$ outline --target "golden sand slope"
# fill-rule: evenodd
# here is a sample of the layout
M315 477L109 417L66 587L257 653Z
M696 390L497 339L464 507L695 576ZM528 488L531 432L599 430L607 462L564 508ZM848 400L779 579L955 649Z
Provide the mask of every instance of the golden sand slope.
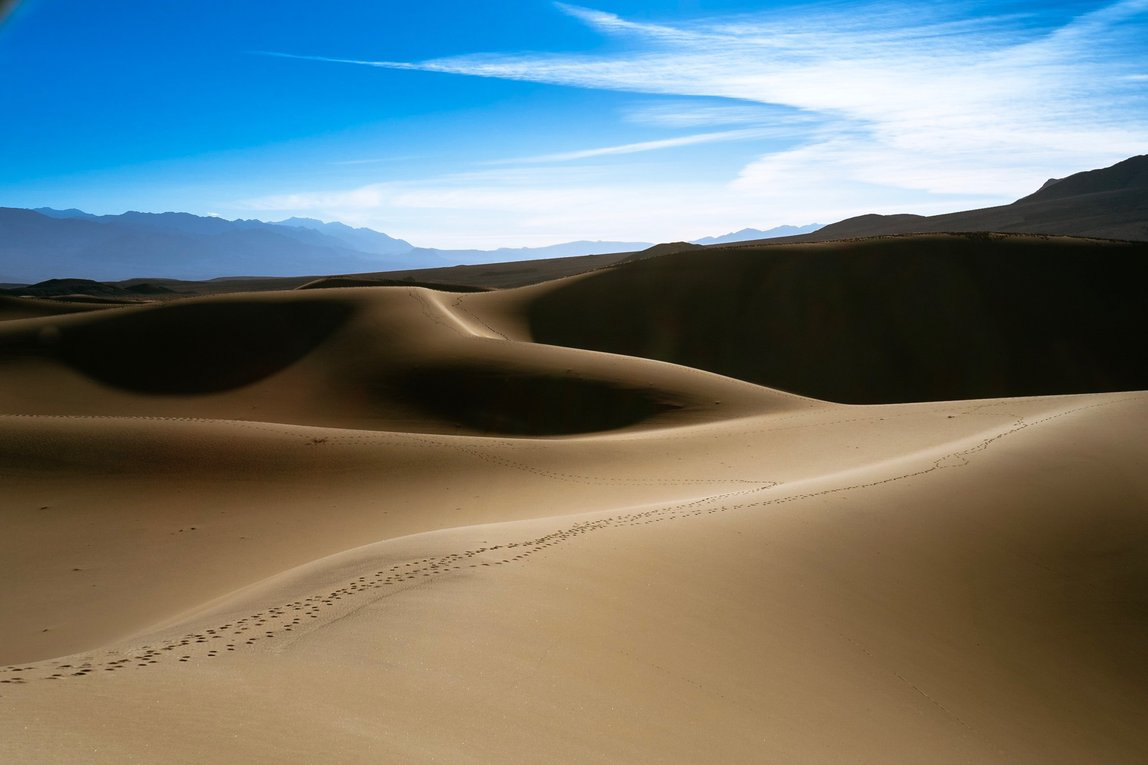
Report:
M1148 704L1148 449L1142 436L1148 394L1128 393L860 407L822 403L659 362L529 343L528 298L388 288L214 298L157 308L14 320L0 325L0 468L3 472L0 614L0 722L1 762L1062 762L1140 763L1148 746L1142 715Z

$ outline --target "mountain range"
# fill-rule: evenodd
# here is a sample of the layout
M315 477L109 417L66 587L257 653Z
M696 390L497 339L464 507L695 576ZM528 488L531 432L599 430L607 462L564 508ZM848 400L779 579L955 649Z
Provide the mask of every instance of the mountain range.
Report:
M763 231L758 229L746 228L719 236L712 236L694 240L689 243L701 245L727 244L771 238L789 237L811 233L823 228L823 224L814 224L801 226L783 225Z
M786 241L822 241L894 234L985 231L1077 236L1138 241L1148 241L1148 155L1138 155L1106 168L1080 172L1061 179L1048 179L1040 189L1008 205L930 216L905 214L889 215L864 215L840 221Z
M488 251L423 249L371 229L297 218L279 222L236 220L178 212L152 213L135 212L98 216L78 210L0 208L0 282L27 283L61 277L115 280L140 276L182 279L209 279L227 275L275 276L386 271L447 266L465 263L634 250L648 244L626 242L578 242L548 247Z
M131 211L118 215L95 215L79 210L0 208L0 283L26 284L59 277L118 280L141 276L197 280L228 276L285 276L372 272L565 257L643 250L652 243L584 240L539 247L449 250L421 247L368 228L355 228L342 223L295 217L281 221L235 220L179 212L149 213ZM698 241L705 244L792 235L817 229L817 225L801 227L785 226L765 231L750 229Z

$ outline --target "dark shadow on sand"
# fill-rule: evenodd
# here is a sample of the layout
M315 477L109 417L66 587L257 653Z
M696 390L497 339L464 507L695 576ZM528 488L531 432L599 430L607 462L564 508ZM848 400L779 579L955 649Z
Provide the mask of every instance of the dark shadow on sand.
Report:
M158 395L212 394L255 383L290 366L315 348L350 317L352 306L335 301L174 303L141 311L100 313L89 321L64 326L54 347L60 358L73 368L105 384L139 393Z

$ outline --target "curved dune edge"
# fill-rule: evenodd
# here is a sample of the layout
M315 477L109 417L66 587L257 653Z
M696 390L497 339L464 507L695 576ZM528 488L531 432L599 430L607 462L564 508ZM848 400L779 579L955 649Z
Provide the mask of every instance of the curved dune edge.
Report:
M105 309L109 306L97 304L87 304L37 298L22 298L5 295L0 295L0 322L78 313L87 313Z
M791 425L827 456L822 475L716 491L678 485L674 497L562 517L559 499L538 519L468 525L393 539L319 560L229 597L157 634L68 659L5 668L0 687L0 751L15 761L121 761L147 753L155 761L180 761L182 751L224 762L304 761L310 757L420 761L521 761L544 747L550 761L620 760L692 762L709 755L732 761L818 762L857 758L879 761L1133 762L1148 742L1138 718L1148 695L1143 586L1148 579L1145 456L1137 424L1148 406L1148 394L1131 394L879 408L873 423L841 422L851 410L793 416L755 434L748 420L739 424L743 438L769 444ZM993 416L992 427L868 466L834 470L852 435L876 436L899 421L900 437L950 420ZM170 757L148 748L160 730L171 743ZM625 448L648 449L651 434L637 434ZM610 476L600 464L586 475Z
M1148 363L1141 354L1130 353L1125 339L1148 328L1148 312L1137 290L1148 278L1148 244L1032 235L930 234L820 243L740 245L672 253L530 287L456 298L462 309L483 317L488 326L520 339L662 360L816 398L844 403L871 404L1140 390L1148 388Z
M802 405L803 399L683 367L589 351L514 342L491 332L462 308L457 297L420 288L349 288L336 290L218 296L80 315L47 316L0 324L0 347L4 360L0 413L8 414L219 419L370 430L498 436L568 436L627 429L658 428L754 414Z

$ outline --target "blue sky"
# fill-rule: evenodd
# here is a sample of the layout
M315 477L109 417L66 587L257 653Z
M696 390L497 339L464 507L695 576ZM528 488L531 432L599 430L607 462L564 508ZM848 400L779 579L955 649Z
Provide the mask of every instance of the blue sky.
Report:
M1051 177L1105 165L1148 150L1148 0L1045 2L747 2L743 0L604 0L586 5L530 0L497 3L472 0L281 2L23 0L0 25L0 206L78 207L96 213L175 210L270 220L299 215L366 225L429 247L541 245L580 238L659 241L695 238L747 227L827 222L863 212L940 212L1012 201Z

